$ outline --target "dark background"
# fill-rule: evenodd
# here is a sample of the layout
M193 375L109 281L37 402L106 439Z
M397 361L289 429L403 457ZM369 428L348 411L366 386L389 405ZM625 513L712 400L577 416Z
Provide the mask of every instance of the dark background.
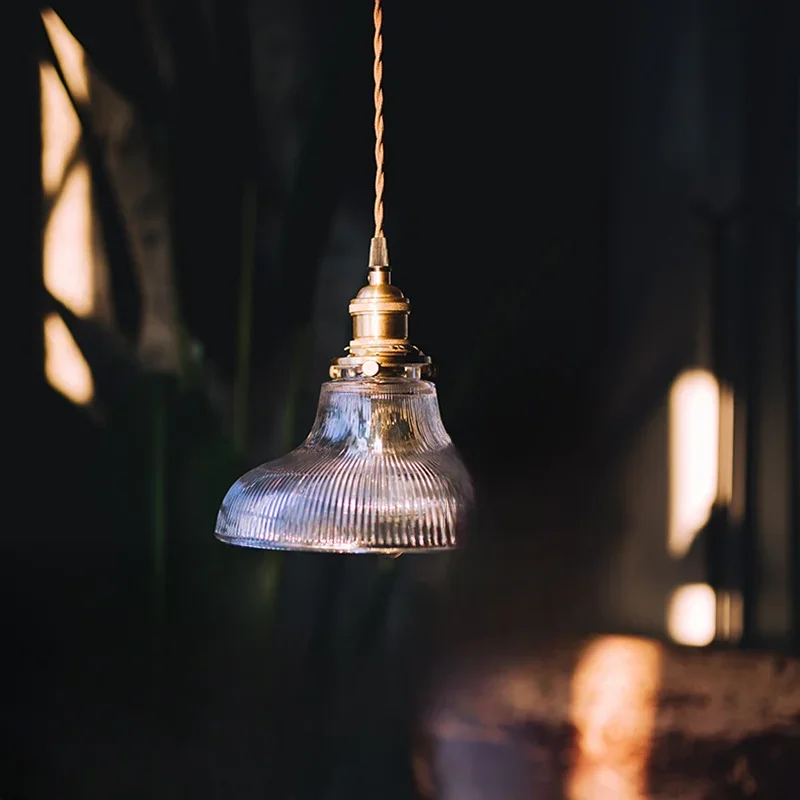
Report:
M7 500L12 512L2 555L5 657L12 674L3 703L0 793L12 798L389 798L413 797L409 752L430 663L510 658L562 635L619 630L661 637L666 596L684 579L742 591L745 625L739 646L792 650L800 645L798 493L798 5L790 2L565 3L539 6L390 2L385 7L386 227L396 282L413 301L412 338L438 362L442 417L475 476L481 505L473 541L459 557L382 559L237 551L213 540L214 516L223 493L242 470L296 445L309 429L328 362L349 340L346 303L364 281L372 205L371 4L363 1L95 3L70 0L53 6L87 51L94 70L137 110L123 152L141 152L166 189L182 330L194 344L190 370L155 369L136 352L144 312L123 213L101 186L109 138L88 109L84 134L111 275L114 329L71 318L44 291L41 280L42 197L13 205L24 255L9 264L26 282L19 304L28 316L13 333L31 382L22 410L30 436L8 470L27 465ZM667 474L665 397L676 375L694 366L707 367L732 386L742 412L735 436L747 459L735 480L747 503L742 524L712 519L686 565L673 566L663 550ZM46 387L41 316L54 307L65 316L94 371L100 413L89 414ZM39 185L38 63L50 55L33 5L18 30L26 42L24 96L12 121L23 133L18 162L27 165L19 197ZM242 309L252 306L253 327L241 334ZM238 399L250 399L245 429Z

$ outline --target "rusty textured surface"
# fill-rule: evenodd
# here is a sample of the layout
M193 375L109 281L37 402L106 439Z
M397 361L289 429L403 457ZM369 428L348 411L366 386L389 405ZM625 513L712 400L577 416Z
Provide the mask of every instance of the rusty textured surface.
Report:
M459 675L443 671L426 719L424 735L416 756L416 771L422 795L443 800L508 800L566 798L573 800L729 800L752 798L795 800L800 794L800 660L778 655L676 648L629 637L602 637L589 643L567 644L552 648L544 656L501 667L487 665ZM591 692L581 687L581 670L599 678ZM645 652L652 656L644 669L640 656ZM604 662L595 655L600 651L608 655Z

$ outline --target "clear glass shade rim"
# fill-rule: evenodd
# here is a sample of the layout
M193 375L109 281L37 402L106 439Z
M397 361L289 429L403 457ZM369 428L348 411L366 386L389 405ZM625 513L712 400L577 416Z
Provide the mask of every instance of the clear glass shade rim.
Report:
M472 482L441 420L435 385L414 378L388 380L336 380L323 384L314 425L305 441L288 454L245 473L228 491L218 516L215 536L225 543L253 548L344 553L382 553L448 551L456 548L473 498Z

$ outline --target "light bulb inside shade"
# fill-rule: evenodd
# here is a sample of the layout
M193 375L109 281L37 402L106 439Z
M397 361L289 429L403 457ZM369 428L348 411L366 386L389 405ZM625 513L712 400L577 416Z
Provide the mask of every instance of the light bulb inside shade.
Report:
M404 377L378 379L359 377L334 380L323 384L316 418L309 436L299 447L283 457L251 470L235 483L224 498L216 526L216 537L230 544L269 549L364 553L392 553L451 549L457 546L474 496L470 477L443 425L435 387L429 381Z

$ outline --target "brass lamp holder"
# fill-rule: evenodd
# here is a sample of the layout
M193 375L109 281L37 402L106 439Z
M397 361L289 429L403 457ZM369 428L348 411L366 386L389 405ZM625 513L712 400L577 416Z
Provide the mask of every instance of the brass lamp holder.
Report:
M428 378L434 376L434 367L430 358L411 343L408 337L408 319L410 311L410 301L399 288L391 284L391 273L388 263L388 247L384 236L376 236L371 240L368 282L350 303L349 308L353 326L353 338L346 349L347 355L333 360L329 371L331 378L388 377Z

